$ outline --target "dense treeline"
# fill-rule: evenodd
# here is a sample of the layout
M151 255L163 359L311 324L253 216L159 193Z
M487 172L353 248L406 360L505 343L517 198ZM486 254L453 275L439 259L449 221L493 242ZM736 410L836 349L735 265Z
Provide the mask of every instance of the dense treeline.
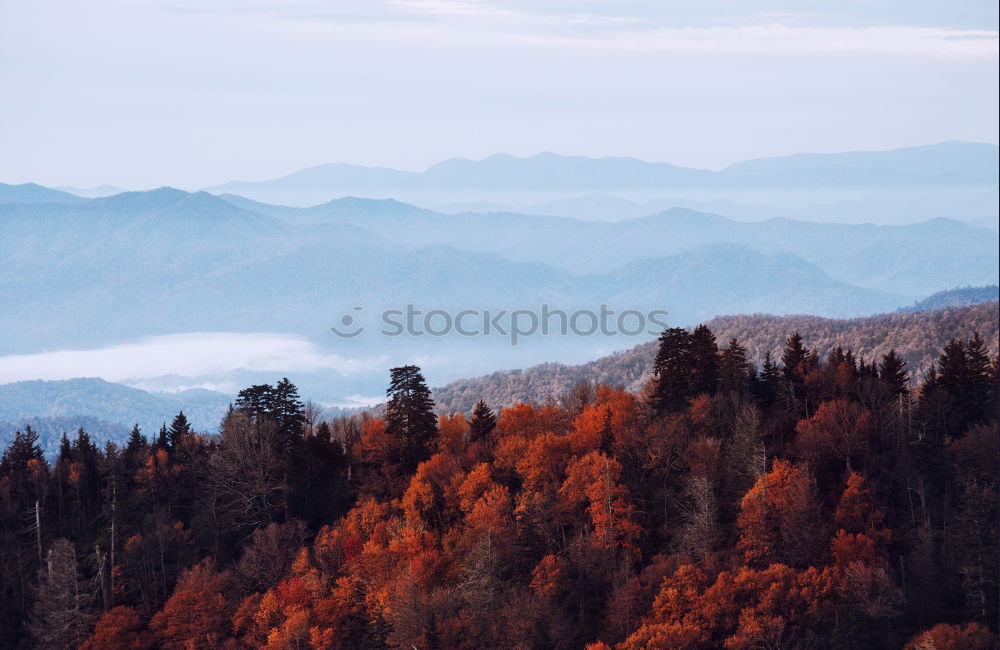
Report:
M124 446L96 447L84 430L65 440L50 466L29 429L17 436L0 462L0 588L3 644L58 648L382 648L678 648L995 647L997 603L997 363L978 334L948 342L927 379L913 387L906 363L894 350L867 361L838 346L821 355L797 334L788 337L780 356L755 365L739 340L719 345L710 327L666 330L660 338L652 378L641 395L597 383L580 383L557 400L518 404L496 413L481 400L469 415L438 416L418 367L393 369L384 414L315 422L288 380L244 389L215 435L193 433L182 413L148 441L137 428Z
M717 317L705 323L722 341L738 338L746 349L748 357L757 365L763 364L766 353L778 358L789 332L799 331L822 357L835 347L851 348L857 357L878 358L893 350L907 362L911 380L917 382L922 380L946 343L971 331L978 331L984 339L991 356L996 356L1000 347L1000 318L997 301L963 307L952 307L917 313L897 313L850 319L833 319L814 316L734 315ZM468 411L477 400L484 399L495 406L509 406L519 402L560 396L581 380L621 386L638 393L652 374L657 344L653 341L580 365L546 363L523 370L499 371L482 377L462 379L434 390L434 397L442 412Z

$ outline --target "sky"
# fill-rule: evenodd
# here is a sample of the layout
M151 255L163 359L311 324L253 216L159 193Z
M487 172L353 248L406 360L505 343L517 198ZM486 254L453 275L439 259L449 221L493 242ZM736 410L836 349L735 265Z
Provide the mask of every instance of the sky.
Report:
M132 189L170 185L192 190L234 180L262 180L317 164L343 162L418 170L449 157L482 158L499 151L524 156L544 151L593 156L624 155L709 169L760 156L900 147L949 140L998 142L998 4L981 0L930 1L688 0L364 0L34 0L0 3L0 182L89 187L107 184Z

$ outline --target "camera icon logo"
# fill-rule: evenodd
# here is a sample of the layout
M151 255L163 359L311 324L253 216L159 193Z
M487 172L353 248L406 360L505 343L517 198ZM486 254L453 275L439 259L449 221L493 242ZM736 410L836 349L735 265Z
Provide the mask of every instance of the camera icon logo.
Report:
M330 330L337 336L343 338L355 338L364 331L364 327L359 325L355 325L356 319L354 315L346 312L339 320L342 329L336 325L331 325ZM359 306L355 306L352 311L359 312L364 309Z

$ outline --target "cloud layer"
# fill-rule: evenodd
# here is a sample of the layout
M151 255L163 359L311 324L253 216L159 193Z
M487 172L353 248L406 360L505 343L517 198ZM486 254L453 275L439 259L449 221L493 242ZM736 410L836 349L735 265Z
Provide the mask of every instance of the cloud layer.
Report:
M932 3L793 2L709 3L428 0L375 0L363 3L319 0L98 0L84 4L68 0L43 0L0 5L0 80L6 92L0 107L0 181L82 186L109 184L135 188L172 184L192 188L281 175L309 165L340 161L418 169L455 154L477 159L499 151L528 156L542 150L591 155L626 155L714 169L750 157L798 152L888 148L953 139L997 141L998 47L995 4L978 2Z
M124 383L152 389L201 387L219 389L232 389L229 385L200 381L191 382L192 378L215 377L242 370L256 372L312 372L323 371L348 376L383 370L384 363L378 360L351 359L327 352L303 338L287 335L213 332L180 334L145 338L140 341L89 350L66 350L0 357L0 384L32 379L54 380L98 376L108 381ZM171 377L167 385L155 380L162 377Z

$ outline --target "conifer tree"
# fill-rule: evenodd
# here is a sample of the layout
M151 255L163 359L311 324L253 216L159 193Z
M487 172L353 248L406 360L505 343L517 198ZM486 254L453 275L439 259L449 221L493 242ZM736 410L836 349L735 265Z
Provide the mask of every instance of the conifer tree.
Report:
M303 412L303 404L300 400L297 387L287 378L283 378L275 386L271 395L269 407L269 414L276 422L287 447L287 451L291 451L297 441L301 439L303 426L305 420Z
M186 417L181 410L173 420L168 431L167 440L169 449L174 450L178 448L182 443L185 437L191 434L192 430Z
M148 446L148 442L141 432L141 428L136 422L131 430L125 449L125 454L130 457L134 457L142 450Z
M686 407L690 396L690 382L693 370L691 347L692 347L691 335L684 328L668 328L660 335L658 350L653 367L655 386L649 401L657 413L661 415L668 412L677 412Z
M707 326L702 324L697 326L691 335L690 342L692 373L690 380L689 394L693 396L704 394L714 394L717 390L719 381L720 363L718 347L715 336Z
M759 374L754 384L754 396L759 406L764 409L770 408L774 403L777 398L783 377L781 369L772 361L770 352L767 352Z
M804 376L804 362L807 360L808 352L804 346L802 336L797 331L788 337L782 356L782 363L784 367L784 375L786 379L794 384L801 384Z
M472 416L469 422L469 439L473 442L480 442L488 440L490 435L496 426L496 417L484 400L480 399L476 404L473 410Z
M734 338L729 341L728 347L721 352L719 372L719 389L727 392L741 392L746 390L752 367L746 356L746 349Z
M29 424L23 431L16 432L14 439L4 452L0 466L0 470L5 474L11 472L24 470L27 466L28 462L32 460L44 460L44 455L38 443L38 435Z
M384 413L385 430L396 442L399 459L407 470L412 472L420 462L430 455L431 445L437 433L437 419L433 412L434 406L430 391L419 368L413 364L390 369L390 384L387 390L388 399Z
M906 370L906 362L896 354L895 349L891 349L890 352L883 356L882 360L879 365L879 378L887 390L889 394L893 397L904 394L907 390L908 378L908 374Z
M165 421L161 426L156 439L154 446L161 449L169 449L169 433L165 423Z

